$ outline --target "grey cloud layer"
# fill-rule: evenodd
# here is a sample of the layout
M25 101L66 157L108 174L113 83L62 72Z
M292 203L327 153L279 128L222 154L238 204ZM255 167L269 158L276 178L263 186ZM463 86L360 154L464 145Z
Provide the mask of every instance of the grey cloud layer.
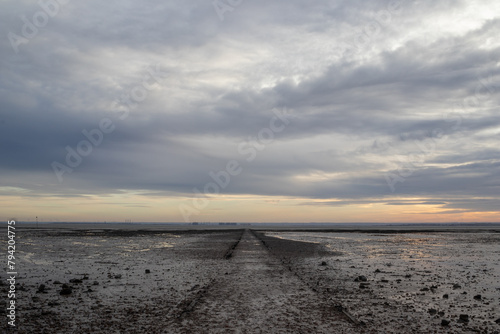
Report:
M29 43L20 45L16 55L6 37L9 31L21 34L21 14L29 18L40 8L30 2L3 1L0 28L5 38L1 39L0 113L2 186L25 188L30 196L100 194L137 190L160 196L189 195L194 187L201 187L210 180L207 172L221 170L231 158L240 161L245 170L224 190L229 193L336 199L353 204L395 196L429 198L451 210L495 211L500 187L498 136L500 129L498 110L500 95L500 44L495 40L500 31L499 17L477 17L468 29L433 31L424 24L441 21L452 23L473 7L469 1L430 3L405 1L373 31L365 29L393 5L384 1L316 1L244 2L220 21L210 2L190 3L180 1L162 2L153 0L144 2L68 2ZM102 118L109 117L117 128L60 184L51 169L52 161L64 162L66 145L73 147L84 138L81 131L96 128ZM294 110L291 122L251 163L237 151L239 145L269 125L273 108ZM166 76L124 120L120 119L119 97L141 82L148 67L159 63ZM410 154L422 155L413 172L391 192L383 175L396 171ZM483 196L488 200L466 202L462 198ZM432 152L423 153L420 145L433 145ZM478 2L476 8L496 6Z

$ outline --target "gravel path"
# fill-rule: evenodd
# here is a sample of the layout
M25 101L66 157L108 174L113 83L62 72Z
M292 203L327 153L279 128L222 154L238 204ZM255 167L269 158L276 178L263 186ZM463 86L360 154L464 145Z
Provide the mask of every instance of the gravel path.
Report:
M334 309L333 304L323 299L309 288L288 270L275 258L270 256L269 252L254 235L247 230L232 254L230 271L217 278L180 313L178 319L170 324L169 332L180 333L353 333L358 332L343 314Z

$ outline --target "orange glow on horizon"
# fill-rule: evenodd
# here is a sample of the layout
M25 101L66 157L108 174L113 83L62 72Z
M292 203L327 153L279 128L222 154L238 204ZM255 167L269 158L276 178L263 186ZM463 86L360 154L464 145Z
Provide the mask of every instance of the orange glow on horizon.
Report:
M93 195L78 197L44 197L4 196L0 197L0 206L9 208L10 217L3 217L4 220L14 217L22 221L34 221L37 215L41 221L95 222L112 221L118 222L128 220L135 222L181 222L185 221L179 208L183 205L191 208L188 222L321 222L369 222L386 223L409 222L500 222L498 212L463 212L457 211L450 213L439 205L388 205L383 201L376 201L359 204L339 205L329 205L330 200L314 200L302 198L246 195L222 195L208 199L202 209L194 207L192 198L184 197L176 197L144 196L138 193L129 193L119 195L99 196ZM409 202L422 201L426 199L405 199Z

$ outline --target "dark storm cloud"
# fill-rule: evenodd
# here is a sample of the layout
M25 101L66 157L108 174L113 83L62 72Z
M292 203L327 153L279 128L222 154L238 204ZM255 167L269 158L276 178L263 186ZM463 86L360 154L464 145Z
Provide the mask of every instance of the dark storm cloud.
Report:
M224 190L228 193L305 197L328 200L329 205L376 203L399 204L387 200L393 195L430 199L403 204L442 205L443 209L491 210L499 191L498 139L500 120L497 112L500 96L500 47L496 38L500 31L500 21L486 2L473 6L467 1L432 4L412 2L313 1L245 2L224 14L223 22L210 2L188 3L180 1L161 2L152 0L144 2L68 2L26 43L19 44L16 54L7 36L11 32L22 36L22 14L30 20L41 8L36 4L20 1L3 1L0 28L4 37L0 42L0 117L2 186L26 188L30 196L122 193L127 190L143 191L149 195L168 196L187 195L210 180L208 172L222 170L229 160L237 159L245 170ZM65 164L68 146L74 148L85 138L81 131L96 129L103 118L110 118L115 128L60 184L50 165L55 161ZM289 125L251 161L237 149L269 127L275 108L293 110ZM122 119L124 105L117 101L141 83L149 68L159 64L165 77ZM396 193L391 192L383 175L397 171L409 154L421 154L411 174L397 184ZM488 201L465 203L459 196L486 196ZM457 17L468 17L470 21L457 24ZM432 147L432 152L422 152L422 147Z

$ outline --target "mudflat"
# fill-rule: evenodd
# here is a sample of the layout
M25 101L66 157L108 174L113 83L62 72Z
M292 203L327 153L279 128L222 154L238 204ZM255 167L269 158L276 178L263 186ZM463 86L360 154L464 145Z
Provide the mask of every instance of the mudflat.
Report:
M411 232L406 233L302 231L258 231L246 229L175 231L104 229L25 229L18 234L17 333L392 333L494 333L500 330L500 234L489 231ZM8 286L3 282L0 288L6 294ZM5 319L5 303L0 311ZM6 321L0 328L7 330Z

